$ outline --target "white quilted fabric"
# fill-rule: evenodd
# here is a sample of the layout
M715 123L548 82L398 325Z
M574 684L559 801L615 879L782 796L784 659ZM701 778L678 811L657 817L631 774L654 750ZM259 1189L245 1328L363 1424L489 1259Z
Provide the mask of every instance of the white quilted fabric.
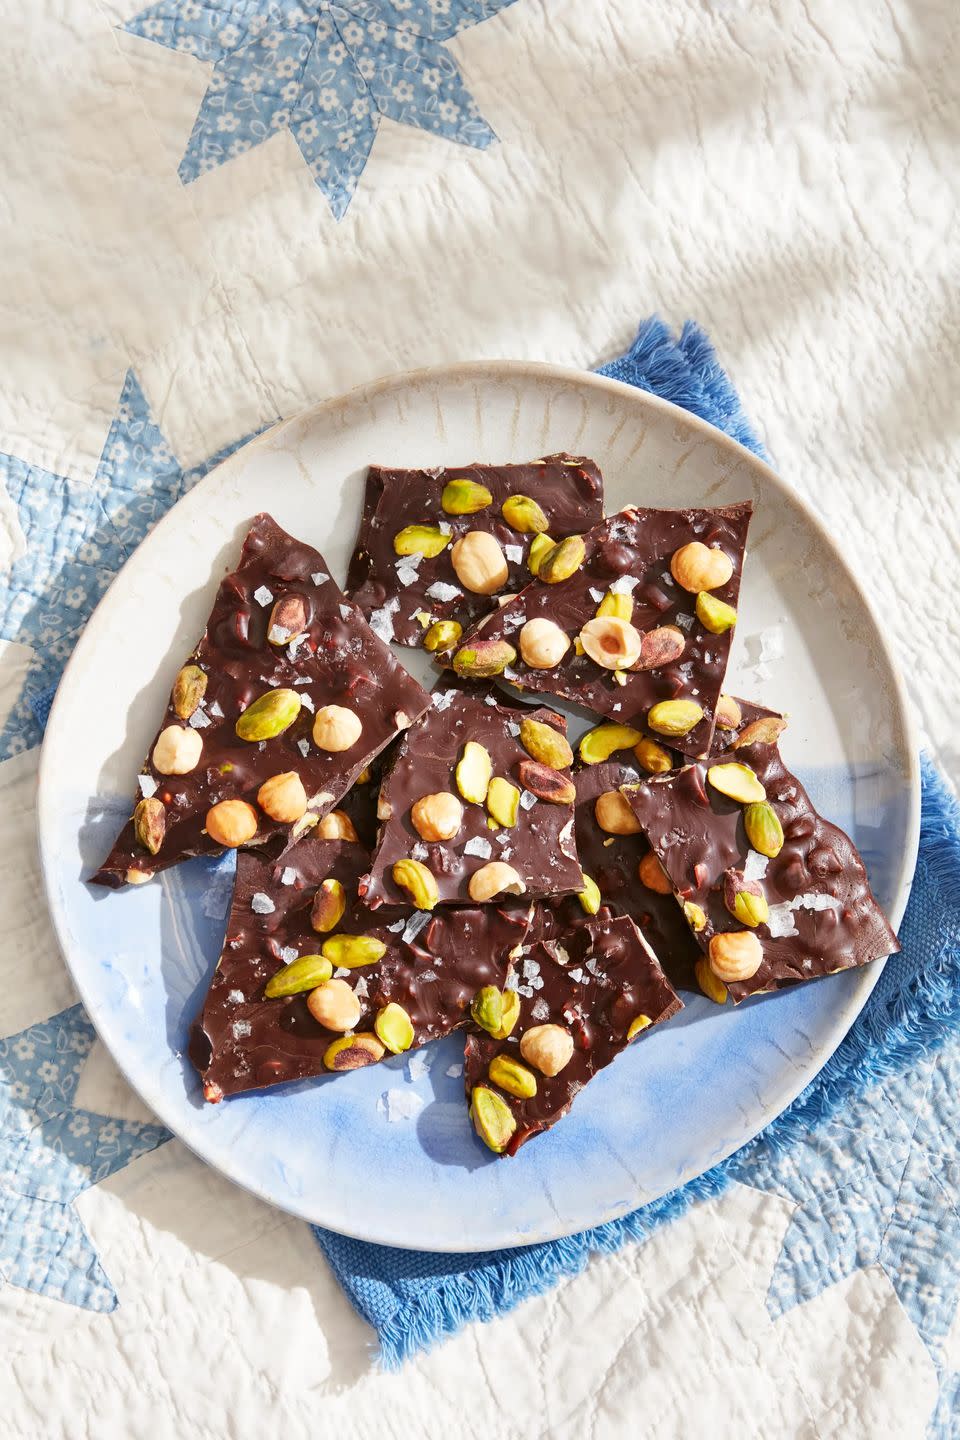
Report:
M931 751L960 780L956 393L960 389L956 156L960 46L953 0L890 0L885 6L787 0L522 0L449 43L498 145L477 151L385 122L347 216L337 224L287 132L185 187L176 176L210 67L115 28L140 8L133 0L5 0L0 85L5 235L0 280L0 449L84 482L92 476L127 366L134 366L158 422L182 462L193 463L258 425L388 370L475 356L525 356L590 366L624 349L644 313L696 318L712 336L783 474L806 493L846 548L898 649ZM882 1270L864 1270L774 1322L763 1303L790 1205L741 1187L491 1326L471 1330L392 1377L370 1370L370 1335L333 1283L306 1228L253 1200L170 1143L81 1195L78 1208L123 1303L111 1316L74 1309L9 1286L0 1290L1 1432L15 1440L46 1435L244 1440L265 1435L613 1436L922 1437L937 1393L933 1366ZM33 849L34 753L0 765L0 855L7 909L0 939L0 1034L19 1030L74 1000L44 914ZM83 1074L83 1103L136 1120L143 1114L98 1046ZM12 643L0 655L0 710L18 694L24 648ZM20 543L14 513L0 497L0 560L8 564Z

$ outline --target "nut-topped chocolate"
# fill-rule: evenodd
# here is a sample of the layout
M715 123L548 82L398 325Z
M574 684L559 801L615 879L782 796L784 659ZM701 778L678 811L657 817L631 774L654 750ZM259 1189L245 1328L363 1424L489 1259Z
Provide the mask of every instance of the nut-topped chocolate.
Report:
M203 639L175 678L165 716L139 776L141 798L94 881L111 886L142 880L188 856L268 842L281 849L326 816L377 754L429 704L429 697L367 625L358 608L345 599L318 551L286 534L269 515L259 515L245 539L239 567L222 581Z
M539 557L536 580L463 637L449 661L457 674L468 679L499 674L524 689L573 700L614 721L637 727L664 744L696 757L708 753L731 644L751 503L712 509L658 510L629 507L606 519L582 537L569 537Z
M225 1096L301 1078L355 1068L434 1040L465 1024L475 995L485 986L504 987L510 973L510 954L524 938L527 918L487 906L445 911L437 915L384 909L374 917L357 899L357 883L370 858L359 844L308 837L275 862L249 852L239 854L235 890L220 960L191 1037L190 1055L203 1080L205 1099L215 1103Z
M368 471L360 531L348 573L346 592L361 606L378 634L401 645L423 647L439 654L455 644L463 629L495 608L497 596L518 591L531 577L531 549L546 536L556 540L588 529L603 517L602 480L595 463L582 457L556 455L526 464L409 470L373 467Z
M494 698L454 684L434 692L432 708L407 731L380 789L381 834L368 877L361 882L361 895L369 906L409 904L428 910L436 905L481 903L521 896L523 900L581 890L583 881L576 853L573 807L575 791L567 769L573 758L560 717L549 710L519 710L498 704Z
M787 770L775 741L758 740L622 791L660 862L704 956L697 964L697 977L704 992L722 1004L728 996L735 1003L749 996L864 964L899 950L898 942L872 894L861 858L849 837L818 814L799 780Z
M532 1136L551 1127L567 1113L577 1093L601 1069L610 1064L628 1043L677 1012L682 1007L654 954L631 919L622 917L591 922L560 941L539 942L525 949L517 963L516 996L479 996L471 1012L475 1028L467 1035L464 1078L472 1121L480 1139L497 1154L513 1155Z
M694 967L700 953L668 885L665 893L641 868L651 851L635 817L620 793L620 786L638 782L642 776L638 765L616 759L592 765L582 765L573 775L577 796L575 804L575 830L579 860L587 883L581 894L543 901L535 906L528 939L560 939L569 932L593 921L623 915L631 917L643 932L674 987L695 988Z

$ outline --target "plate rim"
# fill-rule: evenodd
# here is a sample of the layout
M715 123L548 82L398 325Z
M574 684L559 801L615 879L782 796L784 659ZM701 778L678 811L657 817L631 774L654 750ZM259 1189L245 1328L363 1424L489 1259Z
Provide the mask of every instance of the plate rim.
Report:
M915 718L898 661L890 648L875 607L828 529L802 493L778 474L763 458L708 421L657 394L593 371L535 360L479 359L393 372L317 402L268 427L210 469L194 487L171 506L127 558L87 619L61 676L40 749L37 783L37 840L42 878L50 917L64 964L97 1034L131 1089L166 1128L205 1164L276 1209L348 1237L396 1248L411 1248L392 1235L362 1233L313 1213L310 1205L291 1196L281 1200L250 1177L236 1174L224 1157L212 1158L178 1129L179 1115L170 1116L129 1072L99 1024L99 1007L72 964L66 941L69 931L52 872L52 807L57 797L50 762L62 699L82 669L85 652L95 641L107 602L118 581L144 545L162 528L172 524L175 512L191 508L211 480L239 457L273 442L286 429L351 403L372 403L386 392L415 385L522 380L551 381L616 396L675 419L754 470L789 503L795 505L845 574L855 592L891 679L898 718L907 749L906 766L909 800L906 821L906 841L888 918L895 932L900 926L910 895L919 849L921 792L920 750ZM699 1170L695 1165L680 1172L669 1189L681 1188L725 1161L769 1126L820 1073L864 1008L887 962L886 957L858 970L856 987L836 1014L826 1040L818 1047L816 1060L778 1093L763 1121ZM436 1253L488 1253L503 1246L467 1240L440 1245ZM593 1223L608 1223L660 1198L668 1189L654 1195L634 1199ZM525 1243L548 1243L585 1228L579 1222L569 1227L560 1222Z

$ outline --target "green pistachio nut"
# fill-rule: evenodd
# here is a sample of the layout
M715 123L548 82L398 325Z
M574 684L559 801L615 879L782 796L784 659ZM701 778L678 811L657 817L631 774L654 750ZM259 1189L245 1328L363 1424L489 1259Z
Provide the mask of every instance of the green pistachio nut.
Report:
M764 800L766 796L766 791L756 774L749 766L738 762L730 762L711 766L707 770L707 779L712 788L741 804L747 804Z
M491 1082L507 1093L519 1099L531 1099L537 1094L537 1079L533 1072L518 1060L504 1054L500 1054L494 1057L489 1066L488 1075Z
M702 907L691 901L685 901L683 905L683 912L689 926L695 933L699 933L706 927L707 917Z
M337 879L329 878L322 882L315 894L311 910L311 927L318 933L326 934L336 929L343 917L346 907L346 892L342 883Z
M673 761L669 751L649 737L643 737L634 748L634 754L638 762L647 773L651 774L666 773L672 768Z
M651 1018L644 1014L638 1014L631 1023L627 1032L627 1038L628 1042L633 1040L636 1036L652 1024Z
M329 959L321 955L304 955L275 973L267 983L264 993L267 998L274 998L292 995L311 990L329 980L333 973L333 965Z
M657 733L667 736L683 736L693 729L703 717L702 707L694 701L675 699L662 701L654 705L647 714L647 725Z
M166 823L166 812L163 802L155 797L142 798L134 810L133 823L137 841L152 855L156 855L160 849L164 838Z
M601 893L597 884L592 878L584 872L584 888L578 895L579 902L585 913L589 915L597 915L601 902Z
M370 936L340 934L327 938L321 946L322 955L332 963L334 967L351 969L375 963L386 953L387 946L381 941Z
M530 718L524 718L520 724L520 739L521 743L533 759L556 770L567 769L573 762L573 752L565 736L552 726Z
M490 678L500 674L516 660L516 650L506 640L479 640L458 650L452 662L455 673L462 677L471 679Z
M395 885L406 891L416 910L431 911L439 900L439 892L437 880L429 868L421 862L409 858L405 858L393 863L392 875Z
M503 1154L516 1130L517 1123L507 1103L494 1091L484 1086L475 1086L471 1096L470 1115L477 1135L490 1150L497 1154Z
M751 928L755 928L759 925L767 923L769 916L769 906L765 896L753 894L747 891L739 891L734 900L732 914L743 924Z
M198 708L206 693L208 677L198 665L188 664L179 671L173 686L172 697L173 706L178 717L188 721Z
M520 792L518 788L502 777L493 777L490 781L486 796L486 807L493 820L501 827L513 827L517 821L519 806Z
M475 1023L492 1035L496 1035L502 1024L503 1016L503 993L493 985L484 987L477 992L471 1005L470 1013Z
M421 554L428 558L435 558L451 543L452 535L444 533L439 527L426 524L415 524L404 527L394 537L394 550L398 556L410 556L416 554Z
M696 614L701 623L707 630L716 635L723 634L735 626L737 619L736 610L707 591L702 591L697 595L696 606Z
M584 561L586 552L583 537L576 535L566 537L555 545L539 562L537 574L539 579L545 583L552 584L564 581L572 577L579 569Z
M632 618L634 604L632 596L628 593L623 593L608 591L601 601L596 612L596 618L608 616L622 620L629 623Z
M410 1017L405 1009L394 1001L381 1008L376 1017L374 1027L377 1037L391 1053L398 1054L410 1049L414 1040L414 1028Z
M634 747L641 738L641 733L637 730L625 725L611 723L598 725L586 733L582 738L579 745L579 753L581 761L586 764L594 764L607 761L617 750Z
M382 1060L386 1049L376 1035L369 1032L359 1032L351 1035L346 1035L334 1041L325 1051L323 1057L324 1066L329 1070L337 1072L357 1069Z
M266 741L282 734L295 722L301 710L301 696L295 689L280 688L268 691L250 704L237 719L235 729L238 738L250 742Z
M767 800L747 805L744 814L744 824L747 837L753 849L770 858L774 858L779 854L784 842L782 825L776 813Z
M502 504L501 511L503 517L512 528L523 534L544 534L548 529L548 520L541 506L533 499L527 496L518 494L510 497Z
M445 651L457 644L462 634L462 627L459 622L451 620L444 620L431 623L424 636L424 648L432 653Z
M470 803L481 804L485 802L492 775L492 763L490 755L484 746L474 741L467 741L460 760L455 768L455 779L460 795Z
M492 504L493 497L489 489L483 485L467 478L459 478L446 482L441 497L441 505L445 513L458 516L475 514Z
M520 1015L520 998L516 991L507 990L502 993L502 1007L500 1024L494 1035L494 1039L507 1039L518 1022Z
M548 534L542 533L536 535L531 544L528 552L527 561L528 568L535 577L539 576L540 565L543 559L554 547L554 542Z

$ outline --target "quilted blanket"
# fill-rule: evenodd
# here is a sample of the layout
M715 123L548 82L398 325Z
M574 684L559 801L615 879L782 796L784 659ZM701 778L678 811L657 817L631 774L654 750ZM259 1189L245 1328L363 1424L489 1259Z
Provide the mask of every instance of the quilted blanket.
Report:
M788 0L343 0L37 0L7 7L0 72L4 237L0 287L0 856L5 884L0 959L0 1320L4 1436L344 1435L648 1436L936 1437L960 1434L960 1222L957 1151L960 1044L952 1043L841 1112L814 1154L747 1176L635 1245L594 1259L581 1275L387 1374L376 1366L371 1333L332 1278L309 1229L235 1188L168 1137L122 1081L77 1004L46 915L35 851L34 791L45 700L97 598L156 518L228 449L273 420L386 371L474 356L532 357L589 367L626 349L641 314L694 315L711 334L779 471L806 494L843 545L900 654L929 754L959 781L955 476L960 339L956 300L960 26L951 0L894 0L882 7Z

